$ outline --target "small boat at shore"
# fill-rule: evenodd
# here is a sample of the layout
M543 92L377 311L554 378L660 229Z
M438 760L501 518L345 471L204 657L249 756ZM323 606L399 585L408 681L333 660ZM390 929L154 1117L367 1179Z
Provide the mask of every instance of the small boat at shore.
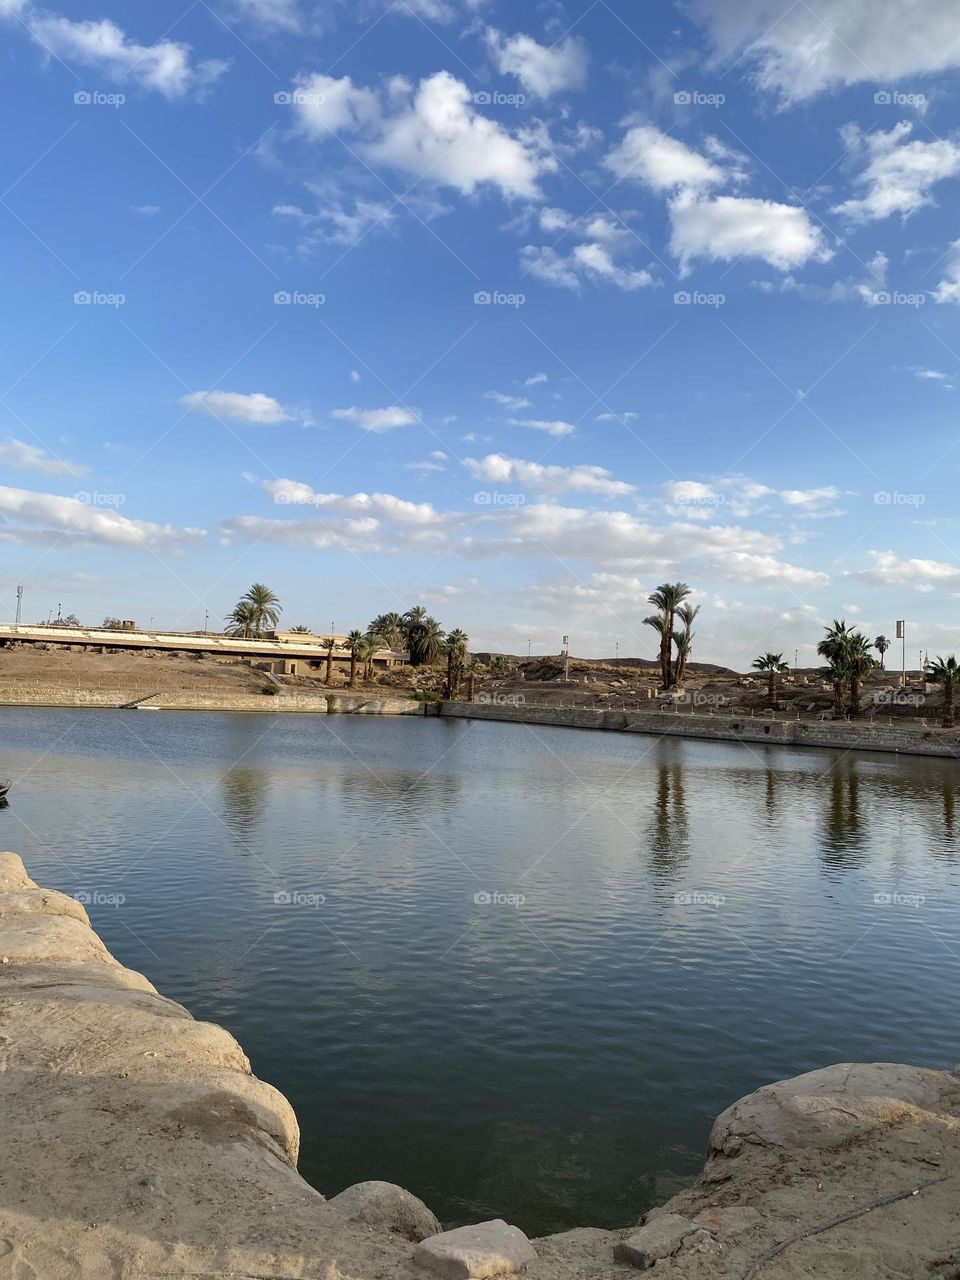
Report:
M12 784L11 780L6 778L0 778L0 800L4 800L8 793Z

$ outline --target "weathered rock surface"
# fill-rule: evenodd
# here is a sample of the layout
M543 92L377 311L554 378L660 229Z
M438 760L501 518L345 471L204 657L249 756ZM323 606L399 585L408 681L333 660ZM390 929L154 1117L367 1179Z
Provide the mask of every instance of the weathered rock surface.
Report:
M515 1274L538 1256L523 1232L500 1218L483 1223L463 1227L434 1236L419 1245L414 1256L417 1265L445 1280L489 1280L493 1277Z
M371 1227L392 1232L416 1243L441 1232L442 1228L438 1220L422 1201L397 1185L380 1181L366 1181L351 1186L329 1200L327 1206L329 1212L350 1223L363 1223Z
M702 1229L694 1222L677 1214L667 1213L654 1218L638 1231L618 1243L614 1249L614 1256L617 1260L641 1269L651 1268L658 1260L676 1254L691 1237L703 1234Z

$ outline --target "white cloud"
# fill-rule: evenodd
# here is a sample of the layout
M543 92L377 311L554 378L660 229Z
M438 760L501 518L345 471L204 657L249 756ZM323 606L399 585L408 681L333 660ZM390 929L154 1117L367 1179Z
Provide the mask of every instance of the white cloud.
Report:
M628 267L617 262L616 255L633 246L635 238L629 228L603 215L584 220L575 218L562 209L548 208L541 211L539 218L541 229L550 234L561 232L561 239L568 237L580 240L566 253L557 250L556 245L538 246L528 244L521 249L520 260L524 271L549 284L579 291L583 282L610 283L627 292L652 285L654 281L650 271Z
M960 65L960 44L957 40L957 13L955 0L928 0L907 6L903 0L817 0L816 5L783 0L688 0L688 8L705 23L712 35L720 58L725 65L741 53L754 68L758 85L778 95L785 103L794 103L835 87L866 82L886 88L906 77L946 71Z
M246 18L260 26L281 31L295 32L300 30L302 25L302 15L300 9L299 0L233 0L233 6L241 17Z
M369 516L415 526L434 525L444 520L430 503L415 503L385 493L343 495L334 493L318 493L305 483L286 479L262 482L262 489L277 505L304 505L335 512L339 514Z
M140 206L134 206L132 211L141 216L149 218L154 217L161 212L161 207L154 205L148 204Z
M548 382L548 375L545 373L539 372L525 379L524 386L531 387Z
M18 470L24 470L53 475L81 476L89 471L89 467L68 461L52 455L44 449L12 437L0 442L0 462Z
M960 303L960 238L952 243L948 252L944 278L938 284L932 293L936 303Z
M888 132L879 132L864 136L856 128L845 131L845 140L851 149L863 151L868 161L855 183L866 192L861 198L845 200L833 209L858 223L882 219L897 213L904 217L933 202L930 192L934 184L960 172L960 146L943 138L930 141L906 140L912 131L911 123L901 122Z
M529 94L537 98L546 99L559 92L578 89L586 82L587 68L586 50L582 41L570 35L552 46L544 46L528 35L519 34L506 38L498 31L491 29L485 34L496 68L502 73L516 76Z
M355 370L351 370L349 374L350 381L355 384L360 382L361 378L359 371Z
M414 424L418 419L414 413L400 406L390 406L385 408L365 409L354 407L332 410L332 416L339 420L350 421L364 430L375 433L379 433L403 426Z
M533 140L515 134L475 110L469 87L444 70L422 80L416 88L400 77L389 82L384 100L373 90L355 86L349 77L313 76L299 83L295 107L303 130L315 138L338 132L361 135L356 145L368 161L379 163L435 185L453 187L467 196L486 183L496 187L507 197L538 198L540 174L557 168L554 160Z
M491 400L513 411L518 411L532 407L531 403L528 399L498 392L493 390L484 391L484 398Z
M67 497L0 486L0 516L4 517L0 536L3 540L41 545L85 545L94 544L127 549L171 550L203 541L207 534L200 528L179 528L124 517L113 507L92 504L77 497Z
M285 203L273 207L273 215L295 222L306 233L298 246L298 252L306 257L320 244L354 245L376 227L390 227L397 220L394 204L359 197L345 198L335 194L328 194L320 198L316 212L308 213L297 205Z
M198 391L182 396L180 402L190 412L202 412L215 417L249 424L275 425L294 420L298 416L291 413L274 398L262 393L243 393L219 391Z
M869 568L849 573L850 577L875 585L890 586L912 586L919 590L929 589L933 586L960 586L960 567L942 562L919 558L902 558L892 551L868 551L870 563Z
M621 143L606 156L604 163L619 179L642 182L657 192L682 189L702 189L725 182L727 175L721 166L706 158L679 140L651 126L639 125L628 130Z
M147 47L129 39L121 28L109 20L76 22L54 15L31 17L29 24L31 34L36 42L50 54L64 60L96 68L118 83L132 82L172 99L201 93L223 74L228 64L217 59L192 63L190 45L164 39Z
M515 484L523 488L546 493L585 492L598 494L609 497L626 495L634 491L634 486L622 481L615 480L606 468L585 464L569 467L542 464L492 453L479 460L466 459L464 464L475 478L495 484Z
M17 15L26 7L28 0L0 0L0 18L13 17Z
M561 437L571 434L575 429L574 425L563 420L511 419L511 425L527 427L546 432L557 437Z
M739 258L758 258L783 271L798 267L811 260L826 262L832 255L821 232L812 222L803 208L760 199L724 196L703 200L690 194L681 194L670 203L671 249L681 263L681 271L686 272L694 259L701 258L710 261L729 261Z

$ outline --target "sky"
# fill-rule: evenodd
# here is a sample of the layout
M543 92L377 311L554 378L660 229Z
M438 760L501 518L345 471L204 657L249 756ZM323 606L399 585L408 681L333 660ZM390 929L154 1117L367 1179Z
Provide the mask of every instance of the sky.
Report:
M267 582L282 599L284 625L342 632L421 602L479 649L556 654L564 634L582 656L655 656L647 596L662 581L686 580L700 606L693 657L743 667L768 649L810 666L823 626L836 616L888 637L907 619L907 656L960 651L960 562L956 506L960 318L960 17L954 0L262 0L181 0L132 6L115 0L0 0L0 95L5 115L0 203L5 291L0 348L0 617L12 621L20 584L25 622L72 612L93 626L109 615L181 631L217 627L252 581Z

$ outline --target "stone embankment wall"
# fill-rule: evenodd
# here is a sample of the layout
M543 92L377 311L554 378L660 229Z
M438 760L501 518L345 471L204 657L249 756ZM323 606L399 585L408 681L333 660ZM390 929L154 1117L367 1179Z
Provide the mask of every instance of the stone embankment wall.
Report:
M309 712L321 714L424 715L425 704L415 700L397 697L372 698L361 695L333 694L329 695L283 691L274 694L206 694L189 691L159 693L145 698L143 690L88 690L49 686L13 686L0 689L0 706L20 706L118 708L139 699L147 706L165 710L264 712Z
M527 1280L624 1280L631 1267L656 1267L657 1280L741 1280L771 1249L790 1241L774 1265L777 1280L879 1276L894 1280L957 1275L956 1188L960 1172L960 1081L956 1073L887 1064L840 1064L762 1088L728 1108L713 1125L704 1172L695 1184L623 1231L582 1228L533 1241L500 1219L445 1231L429 1209L411 1193L385 1182L362 1182L327 1200L295 1171L300 1131L287 1099L254 1076L240 1044L223 1028L199 1021L106 951L78 900L34 884L16 853L0 855L0 1280L401 1280L486 1280L523 1271ZM324 1085L321 1059L315 1087Z
M580 709L487 703L444 702L440 708L441 716L581 728L607 729L648 734L722 741L883 752L960 759L960 731L945 731L935 727L919 729L884 726L862 720L854 722L816 722L729 715L699 715L686 713Z

